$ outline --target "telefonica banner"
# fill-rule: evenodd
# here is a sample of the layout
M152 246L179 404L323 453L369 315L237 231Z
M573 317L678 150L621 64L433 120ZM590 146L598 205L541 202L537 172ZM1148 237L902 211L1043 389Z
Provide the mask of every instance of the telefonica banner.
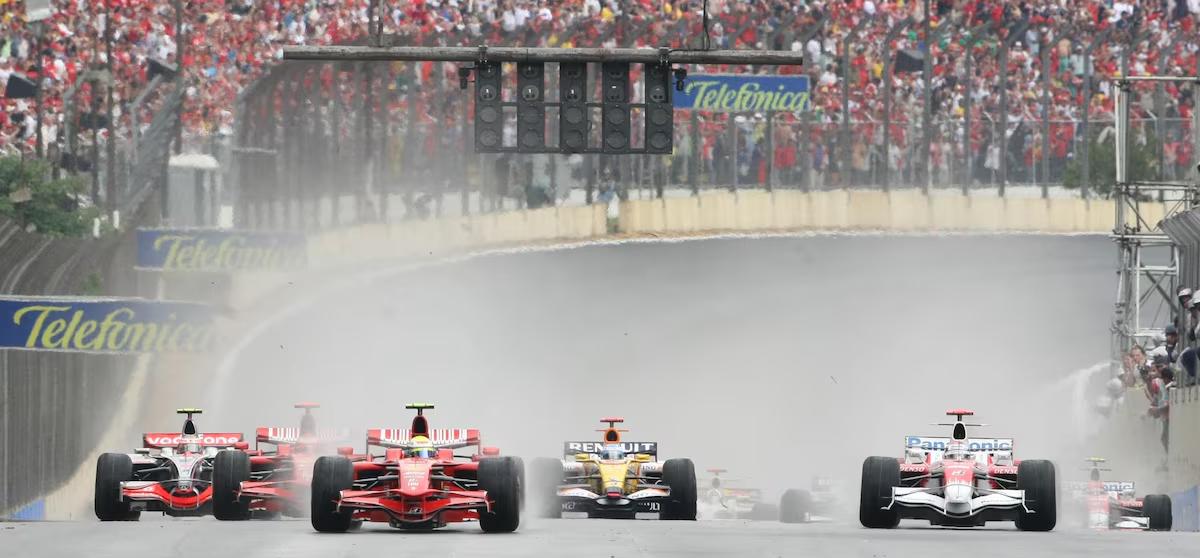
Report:
M101 353L154 353L207 351L214 346L215 325L211 308L201 303L164 301L130 298L58 297L9 297L0 297L0 348L45 351Z
M202 229L139 229L137 268L148 270L177 271L207 271L220 272L286 270L302 268L306 264L307 249L304 234L296 233Z
M802 75L700 75L686 76L683 90L674 92L674 105L675 109L721 112L762 112L775 111L794 112L807 110L809 103L809 78Z

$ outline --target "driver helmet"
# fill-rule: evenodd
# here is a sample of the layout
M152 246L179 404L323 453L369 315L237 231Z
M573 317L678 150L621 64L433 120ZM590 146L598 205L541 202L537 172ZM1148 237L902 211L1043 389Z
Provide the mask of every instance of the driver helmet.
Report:
M418 435L413 437L410 441L410 446L406 451L407 457L432 459L436 457L437 451L431 442L427 437Z
M191 453L192 454L202 453L203 449L197 438L183 438L177 446L176 449L176 453L185 454Z
M949 443L944 454L944 459L951 460L969 460L973 458L965 442L959 441L954 441Z
M620 444L610 444L605 445L601 453L601 460L624 460L626 457L626 453Z

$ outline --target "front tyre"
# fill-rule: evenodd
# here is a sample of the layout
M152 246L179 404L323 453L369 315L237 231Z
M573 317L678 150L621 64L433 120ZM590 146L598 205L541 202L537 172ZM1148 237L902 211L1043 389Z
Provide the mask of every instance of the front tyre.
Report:
M697 487L694 464L691 459L683 458L667 459L663 466L662 483L670 487L670 496L663 503L660 519L667 520L683 520L694 521L697 516Z
M213 514L217 520L244 520L252 518L249 508L250 503L248 499L244 500L238 498L240 486L243 481L249 480L251 468L249 455L244 452L236 450L225 450L218 453L214 461L212 492Z
M140 512L131 510L129 501L121 501L121 485L123 481L131 480L133 468L131 459L127 454L105 453L98 458L96 470L94 500L94 510L96 517L102 521L136 521L140 516Z
M882 509L891 503L892 488L900 485L900 475L899 462L894 458L877 456L867 457L863 464L860 497L859 521L865 528L895 528L899 523L899 514L894 510Z
M1173 521L1171 500L1168 495L1160 494L1146 495L1143 501L1143 509L1149 521L1149 529L1153 531L1167 531L1171 530Z
M339 510L340 492L353 486L354 475L352 463L346 458L341 456L324 456L318 458L314 466L311 488L311 524L317 532L345 532L351 527L353 512L349 510Z
M779 520L783 523L801 523L809 521L812 508L812 496L807 490L797 489L790 489L785 491L781 498L779 510Z
M524 477L523 462L513 457L494 457L484 459L479 462L478 475L479 485L486 493L487 498L491 503L491 510L482 510L479 514L480 527L485 533L513 532L519 527L523 488L521 482Z
M1026 531L1050 531L1055 527L1057 515L1056 497L1057 485L1054 465L1048 460L1025 460L1018 465L1017 488L1025 492L1025 505L1029 512L1021 511L1015 522L1018 529Z

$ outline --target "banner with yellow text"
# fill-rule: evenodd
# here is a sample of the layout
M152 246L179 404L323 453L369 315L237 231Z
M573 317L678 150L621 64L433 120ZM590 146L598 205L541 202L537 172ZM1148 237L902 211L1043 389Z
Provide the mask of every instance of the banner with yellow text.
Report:
M225 230L213 229L138 229L137 268L148 270L211 272L261 271L275 271L299 269L306 265L307 249L304 235L300 233Z
M210 350L214 347L215 326L214 315L210 307L202 303L165 301L131 298L61 297L18 297L2 296L0 300L0 348L47 351L124 354L133 353L197 352Z
M810 92L808 75L759 75L747 74L713 75L696 74L687 76L682 91L674 92L674 109L719 112L795 112L808 110Z

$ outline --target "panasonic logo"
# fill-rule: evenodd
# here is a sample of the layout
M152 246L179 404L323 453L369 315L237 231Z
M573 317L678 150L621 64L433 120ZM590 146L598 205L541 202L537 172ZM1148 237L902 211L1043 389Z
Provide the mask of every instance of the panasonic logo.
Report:
M967 441L968 450L974 452L981 452L1012 451L1013 443L1012 439L972 439ZM944 451L951 439L945 438L932 438L916 436L907 436L906 441L906 448L919 448L925 451Z

